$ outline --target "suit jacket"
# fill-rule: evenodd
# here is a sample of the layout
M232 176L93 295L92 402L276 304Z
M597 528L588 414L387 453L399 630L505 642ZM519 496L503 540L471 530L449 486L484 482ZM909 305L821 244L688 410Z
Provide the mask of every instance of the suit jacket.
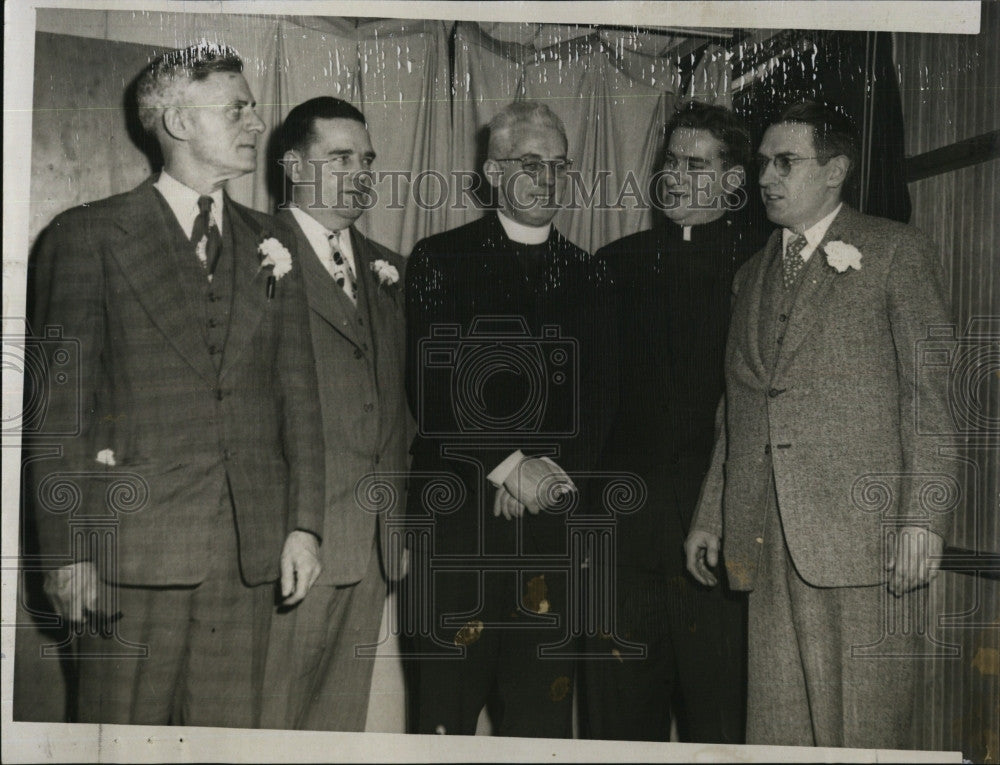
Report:
M319 584L347 585L359 581L366 572L377 526L383 557L389 577L397 578L398 549L391 553L383 525L386 513L404 508L409 445L414 427L407 408L404 383L405 341L403 279L405 261L395 253L350 228L357 277L358 299L356 309L323 265L291 213L283 210L278 217L294 229L304 278L319 389L325 445L325 509L322 552L323 568ZM398 269L401 278L396 284L381 284L372 266L376 260L384 260ZM372 481L377 474L388 486L388 491L378 490ZM392 504L378 504L379 497Z
M734 304L727 348L724 417L693 527L722 535L730 584L737 589L752 589L764 532L763 525L772 475L788 549L800 575L813 586L864 586L886 581L882 536L887 526L907 518L946 537L952 516L928 507L928 487L955 487L955 462L937 455L937 440L918 431L916 413L938 433L947 432L946 380L927 374L917 365L917 347L932 325L948 325L950 317L934 245L915 228L859 213L845 205L799 276L798 292L790 311L780 312L774 305L781 288L781 231L774 232L766 247L740 269L734 281ZM838 273L828 264L824 246L839 240L861 251L860 268Z
M41 435L76 430L77 435L63 439L61 456L35 462L29 485L36 508L43 555L89 557L69 550L71 530L96 520L112 521L118 559L106 575L128 585L182 585L202 582L215 549L220 501L228 490L234 509L243 577L250 585L276 579L284 536L294 527L322 534L322 431L300 264L294 253L294 238L271 218L224 199L223 237L232 258L231 311L221 362L215 363L205 335L206 300L212 294L181 227L149 179L132 191L70 210L54 219L39 244L34 263L31 323L37 333L54 326L78 357L79 385L49 385L48 411ZM273 298L267 298L267 270L260 267L259 243L268 235L276 238L293 253L293 269L276 280ZM115 473L136 473L144 486L132 500L145 503L132 513L113 486ZM65 481L76 485L80 502L60 507L54 490ZM96 461L97 453L112 448L117 466L107 469ZM58 366L57 348L45 342L48 364Z
M411 408L419 424L413 447L413 470L452 473L460 478L467 494L461 510L436 517L439 537L475 539L485 515L492 519L493 489L484 476L518 447L528 454L547 453L568 473L592 470L613 413L613 385L609 385L609 350L614 347L606 320L610 299L589 255L553 229L546 244L535 247L515 244L508 238L495 212L479 220L418 242L409 258L407 277L407 382ZM542 547L557 544L566 518L549 512L527 518L525 526ZM419 478L411 485L410 506L416 514L429 511L422 502ZM499 536L508 533L516 524L505 524L495 530Z
M648 492L644 507L620 518L617 525L618 565L679 575L684 571L683 544L712 455L715 410L724 390L724 360L733 278L737 270L761 244L753 229L731 214L694 228L685 242L682 226L660 219L654 228L621 238L598 251L595 257L606 264L618 314L616 341L618 356L628 362L616 364L621 394L614 424L600 464L604 470L635 471L643 478Z

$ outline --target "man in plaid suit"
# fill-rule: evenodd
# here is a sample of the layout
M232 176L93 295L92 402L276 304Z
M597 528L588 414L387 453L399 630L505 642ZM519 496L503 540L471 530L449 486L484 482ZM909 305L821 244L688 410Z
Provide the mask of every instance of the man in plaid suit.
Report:
M43 432L67 432L66 424L79 417L78 434L64 440L59 457L37 461L30 475L27 500L35 507L42 554L61 564L46 574L46 590L60 615L78 627L79 721L240 727L254 725L261 656L277 578L286 603L301 600L320 572L318 553L322 524L323 448L316 380L302 280L291 236L272 219L234 203L224 192L225 182L255 169L257 137L264 129L234 50L205 43L166 54L149 65L136 84L141 121L161 145L163 171L129 192L67 211L53 221L40 243L34 264L31 312L33 328L54 327L80 348L80 391L53 385ZM94 545L73 521L100 516L113 519L113 546ZM123 473L144 501L132 513L117 513L111 483ZM71 484L77 500L72 509L58 505L59 489Z

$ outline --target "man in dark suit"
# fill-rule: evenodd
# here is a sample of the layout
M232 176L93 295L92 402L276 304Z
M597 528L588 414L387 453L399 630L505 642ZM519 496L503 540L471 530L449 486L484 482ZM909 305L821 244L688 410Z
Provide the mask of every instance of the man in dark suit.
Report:
M372 498L383 497L402 506L412 427L404 389L405 347L403 281L404 262L400 256L359 233L353 225L363 212L361 180L376 158L363 116L353 105L332 97L318 97L298 105L289 114L280 130L280 147L292 203L277 216L294 231L304 277L321 403L326 473L322 557L323 572L307 599L290 610L280 609L273 619L265 683L262 727L364 731L376 644L389 581L400 576L400 549L392 545L383 520L392 507L373 504ZM367 645L367 654L355 651Z
M617 565L615 572L617 627L623 638L645 645L645 656L636 660L588 660L585 664L585 736L604 739L669 740L671 710L676 717L682 741L742 743L744 722L745 598L719 589L707 592L685 574L683 544L711 456L716 405L723 390L723 361L733 274L758 246L743 210L745 170L751 153L748 132L733 113L721 107L691 102L676 113L665 129L666 152L655 195L663 214L651 229L616 241L596 253L609 272L618 309L618 341L621 396L614 427L602 460L604 470L635 471L647 485L646 505L616 523Z
M566 555L566 520L560 506L575 486L570 473L592 469L602 420L592 401L601 362L599 284L588 256L552 227L569 164L565 131L559 118L544 105L526 101L507 106L491 121L485 174L496 191L499 209L468 225L419 241L409 259L407 284L408 388L419 431L414 444L409 514L416 522L429 518L434 530L426 545L415 550L410 576L428 576L428 599L402 605L430 628L416 631L416 731L473 735L480 712L492 694L495 701L494 731L501 735L563 737L571 735L573 662L569 655L541 655L541 647L564 639L571 614L565 572L532 569L531 556ZM432 489L435 478L456 477L452 506ZM451 567L430 574L435 565Z
M688 570L702 582L712 586L721 543L730 586L749 591L748 743L886 748L911 747L912 709L921 636L928 625L910 622L912 616L927 613L924 586L934 574L958 497L957 463L939 454L935 438L918 431L918 419L935 433L948 432L947 380L919 373L917 347L932 325L948 325L950 318L934 245L910 226L861 214L842 202L842 191L858 163L858 140L850 121L831 107L805 101L787 108L766 130L759 149L760 186L769 219L783 227L737 272L727 354L724 416L686 548Z
M277 578L286 604L301 601L319 573L319 536L322 532L322 432L300 265L291 253L295 240L271 218L236 204L224 192L225 182L254 170L257 138L263 128L234 50L205 43L163 55L144 70L137 87L142 124L160 142L164 170L132 191L62 213L47 229L34 264L31 316L35 328L57 327L80 348L80 389L53 385L44 430L59 433L79 418L79 435L65 440L60 457L35 462L28 487L36 509L42 554L71 562L47 574L46 589L61 616L81 626L78 719L84 722L248 726L255 722L261 652ZM113 483L125 475L142 498L134 512L119 512ZM114 546L98 548L79 524L110 520ZM72 507L58 504L70 484L77 500ZM125 656L122 647L141 649Z

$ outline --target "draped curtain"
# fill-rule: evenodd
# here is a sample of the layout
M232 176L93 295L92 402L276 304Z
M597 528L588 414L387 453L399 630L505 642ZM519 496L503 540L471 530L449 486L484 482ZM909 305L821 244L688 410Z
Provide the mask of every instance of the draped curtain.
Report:
M69 85L67 92L87 93L86 80L96 74L93 54L84 63L77 52L103 38L111 62L125 43L149 46L147 60L167 49L204 39L232 44L245 59L245 74L266 125L256 173L229 182L232 197L261 211L273 210L279 199L272 131L295 105L318 95L333 95L352 102L365 113L376 153L376 170L402 173L395 205L388 180L376 186L379 202L357 224L366 234L406 255L418 239L481 216L481 208L459 193L452 172L479 172L485 157L485 125L502 106L519 97L543 100L566 123L570 153L587 194L604 169L605 201L617 202L623 187L628 190L618 209L599 209L589 204L561 212L555 222L579 246L589 250L649 225L650 213L639 204L635 191L645 192L662 139L662 125L675 106L681 80L674 62L660 54L672 39L670 35L595 32L588 27L460 22L453 33L451 22L427 20L383 20L360 22L332 17L63 10L38 10L39 31L79 34L92 39L86 42L74 36L40 39L39 45L59 48L56 68ZM32 240L56 213L74 204L126 190L151 169L149 161L128 146L119 161L49 183L41 153L32 168L38 190L32 198L47 200L32 221ZM77 152L100 150L106 130L89 125L74 136ZM414 204L414 191L427 204L441 195L441 176L448 181L449 197L443 205ZM36 145L58 127L39 114ZM121 119L112 108L97 121ZM56 51L39 49L38 56L56 57ZM420 189L410 186L423 175Z

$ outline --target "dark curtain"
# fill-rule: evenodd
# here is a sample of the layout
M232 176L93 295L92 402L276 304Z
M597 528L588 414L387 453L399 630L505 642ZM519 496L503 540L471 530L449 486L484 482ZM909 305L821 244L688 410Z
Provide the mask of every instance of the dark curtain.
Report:
M786 104L799 99L810 98L840 105L855 121L862 138L862 162L852 187L845 190L845 200L866 213L906 222L910 220L911 208L905 175L904 131L899 86L892 56L892 38L890 33L854 32L790 31L780 35L772 45L748 62L753 67L784 50L795 51L782 56L776 68L734 96L734 109L750 126L756 146L767 125Z

